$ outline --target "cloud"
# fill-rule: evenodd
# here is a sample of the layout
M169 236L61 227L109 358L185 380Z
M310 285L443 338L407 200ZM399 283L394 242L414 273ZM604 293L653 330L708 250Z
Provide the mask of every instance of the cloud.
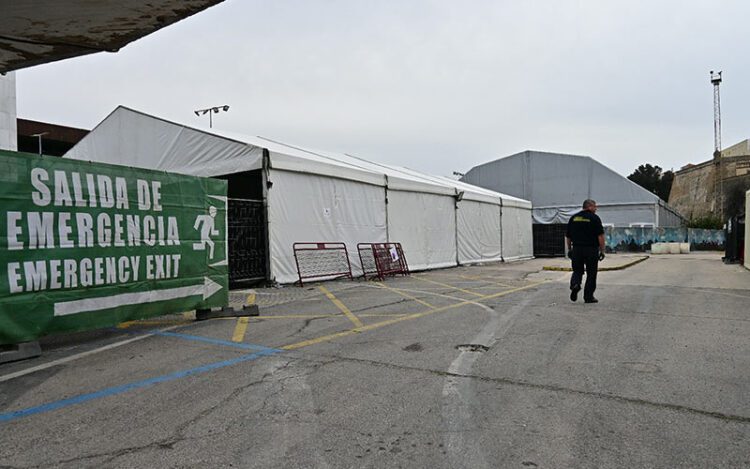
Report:
M116 54L100 54L32 68L18 73L19 116L91 128L119 103L192 125L206 125L191 110L229 103L233 108L214 121L218 128L345 152L443 175L528 148L591 155L624 175L646 161L667 168L709 159L713 146L710 68L725 70L723 94L724 141L729 144L747 138L748 119L740 104L748 101L746 86L750 70L738 47L746 42L744 21L750 10L743 2L697 3L621 1L449 2L445 1L381 2L228 1L134 43Z

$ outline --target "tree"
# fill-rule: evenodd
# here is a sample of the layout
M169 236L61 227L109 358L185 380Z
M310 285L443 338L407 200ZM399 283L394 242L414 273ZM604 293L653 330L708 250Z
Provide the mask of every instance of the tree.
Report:
M632 174L627 178L666 201L668 200L669 195L674 177L674 173L670 170L662 173L662 168L658 166L653 166L649 164L640 165Z
M674 179L674 174L672 170L668 170L663 173L661 179L658 184L656 193L663 201L668 201L671 189Z

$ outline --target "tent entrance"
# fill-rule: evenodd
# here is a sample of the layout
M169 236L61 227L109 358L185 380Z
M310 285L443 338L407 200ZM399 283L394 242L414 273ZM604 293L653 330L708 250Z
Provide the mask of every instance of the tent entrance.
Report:
M262 186L262 174L260 169L224 175L216 177L228 181L228 211L227 215L228 233L228 246L229 280L230 288L238 288L267 280L268 276L268 253L266 211Z
M262 200L237 199L229 198L228 203L228 243L229 265L229 280L230 288L234 288L247 283L266 280L267 274L267 249L264 205Z
M535 257L554 257L565 256L565 237L567 224L534 224L533 226L533 252Z

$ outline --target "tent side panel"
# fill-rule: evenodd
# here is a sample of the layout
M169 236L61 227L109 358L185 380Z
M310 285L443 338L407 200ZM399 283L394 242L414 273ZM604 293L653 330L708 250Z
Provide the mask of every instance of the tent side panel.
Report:
M619 227L628 227L632 225L656 224L656 210L659 206L653 204L631 205L609 206L599 206L597 213L604 224L612 224Z
M603 205L598 205L597 213L605 225L612 225L620 227L628 227L632 224L653 224L656 222L655 215L656 204L633 204L629 205L621 204ZM533 210L534 223L547 224L566 224L570 217L582 210L581 205L575 206L541 207L535 207ZM665 226L660 219L660 226Z
M390 241L402 243L405 255L411 270L418 270L456 266L456 242L455 201L453 197L422 193L388 190L389 208L388 218Z
M501 222L500 213L501 207L498 205L464 200L458 203L457 213L458 231L458 250L459 262L463 264L477 262L497 261L501 260Z
M503 258L507 261L533 257L532 211L530 209L517 207L503 207L502 217L503 243L502 248Z
M294 242L343 242L347 245L353 274L360 276L362 272L356 246L360 242L386 242L386 220L384 188L352 181L308 174L284 171L272 171L270 178L274 185L268 192L271 277L280 283L291 283L299 280L292 247Z
M674 211L662 206L659 206L659 214L658 227L678 227L683 225L683 219L677 214Z

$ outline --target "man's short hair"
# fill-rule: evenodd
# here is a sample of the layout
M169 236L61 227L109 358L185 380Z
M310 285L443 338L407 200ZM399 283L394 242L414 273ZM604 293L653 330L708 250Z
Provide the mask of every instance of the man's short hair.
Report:
M586 209L592 206L596 205L596 203L594 200L590 199L586 199L583 203L582 208L585 209Z

